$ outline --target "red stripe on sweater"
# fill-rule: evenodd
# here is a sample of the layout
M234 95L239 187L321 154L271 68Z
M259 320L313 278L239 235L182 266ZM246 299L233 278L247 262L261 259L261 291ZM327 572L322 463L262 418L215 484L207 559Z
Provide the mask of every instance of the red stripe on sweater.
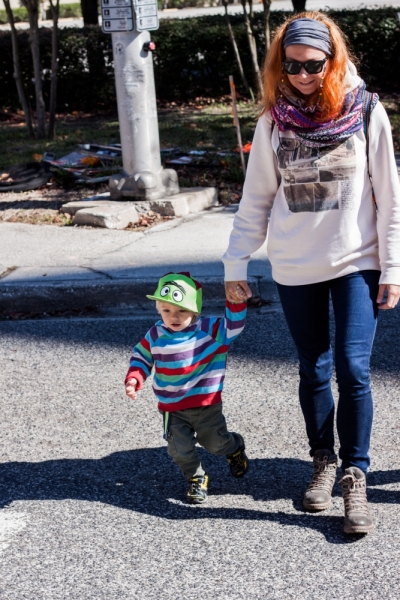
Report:
M204 359L186 367L178 368L173 368L161 367L157 366L157 374L161 374L169 376L178 375L182 375L189 374L199 366L203 364L207 364L211 362L212 358L220 354L224 354L228 351L229 347L226 345L221 346L211 355L206 356Z
M213 326L212 332L211 334L214 339L216 338L219 328L221 319L218 319Z
M227 309L228 307L230 311L236 313L240 312L246 309L247 308L247 304L244 302L238 303L234 303L227 301L226 303Z
M150 351L150 344L146 338L143 338L140 343L149 353Z
M219 392L208 394L201 394L189 397L182 400L182 401L170 404L159 402L158 405L159 410L166 412L175 412L180 410L184 410L189 408L193 408L212 405L219 403L222 399L220 390Z

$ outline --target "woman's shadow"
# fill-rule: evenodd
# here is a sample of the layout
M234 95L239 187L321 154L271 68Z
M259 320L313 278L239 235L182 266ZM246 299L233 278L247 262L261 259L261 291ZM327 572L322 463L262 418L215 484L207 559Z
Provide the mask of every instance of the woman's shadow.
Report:
M357 540L358 536L344 536L342 518L334 515L305 513L301 507L302 494L311 476L311 462L288 458L256 459L251 460L251 469L244 479L238 480L231 478L225 458L204 453L204 461L210 474L210 496L234 495L251 496L255 502L287 500L292 502L296 513L270 512L260 509L202 506L191 506L185 503L185 483L177 468L168 457L165 446L114 453L101 459L63 459L40 462L13 462L0 464L0 508L19 500L59 500L72 499L93 502L102 502L121 508L172 520L204 518L271 521L286 525L309 528L321 532L329 543L346 543ZM384 472L375 472L369 475L368 485L382 485L400 481L400 470ZM370 502L400 503L400 491L373 490L369 488L369 498Z

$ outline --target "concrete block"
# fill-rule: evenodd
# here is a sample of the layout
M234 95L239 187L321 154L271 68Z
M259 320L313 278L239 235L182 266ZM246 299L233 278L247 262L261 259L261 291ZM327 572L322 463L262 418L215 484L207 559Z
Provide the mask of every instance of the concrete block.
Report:
M209 187L199 188L188 188L186 194L187 192L187 197L186 201L189 209L189 213L196 213L211 207L218 205L218 192L217 188Z
M104 205L91 208L82 209L76 212L73 220L73 224L107 228L110 229L124 229L131 223L136 223L139 219L139 215L132 203L116 203L112 205Z
M213 187L199 187L195 188L181 188L180 192L167 198L148 202L152 210L166 216L175 216L179 217L194 213L200 212L210 207L218 205L218 195L217 188Z
M217 188L213 187L197 187L195 188L181 188L180 192L163 199L144 201L116 201L106 196L67 203L62 206L61 211L72 216L74 216L78 211L100 207L117 207L117 212L121 206L134 206L138 213L147 213L151 210L163 216L174 216L179 217L200 212L218 204L218 195Z
M81 209L92 208L99 206L109 206L114 204L118 205L121 203L115 202L115 203L109 200L105 199L98 199L100 200L94 199L96 200L86 200L69 202L63 205L60 210L64 213L73 216Z

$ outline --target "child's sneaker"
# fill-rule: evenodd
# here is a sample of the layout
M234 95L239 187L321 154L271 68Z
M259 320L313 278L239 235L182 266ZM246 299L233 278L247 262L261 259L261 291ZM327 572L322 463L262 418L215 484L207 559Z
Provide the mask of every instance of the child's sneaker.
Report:
M245 452L245 446L244 441L242 436L239 436L241 440L241 444L236 452L226 456L228 462L230 466L230 471L233 476L237 478L240 478L244 476L248 470L249 466L249 462L247 456Z
M187 492L187 498L189 503L195 504L199 504L203 503L207 500L208 494L208 490L209 478L207 474L203 476L194 477L189 480L189 488Z

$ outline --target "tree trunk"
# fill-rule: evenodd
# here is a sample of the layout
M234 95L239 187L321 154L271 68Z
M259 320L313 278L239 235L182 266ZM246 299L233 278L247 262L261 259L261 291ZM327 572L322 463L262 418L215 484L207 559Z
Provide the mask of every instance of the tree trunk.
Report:
M56 4L53 4L53 0L50 0L50 5L52 13L53 22L52 37L52 50L51 73L50 99L49 110L48 139L54 139L55 129L56 108L57 90L57 74L58 42L58 29L59 7L59 0L56 0Z
M19 100L25 117L25 121L29 137L34 138L34 133L32 121L32 116L30 106L25 91L22 78L19 56L18 34L15 27L14 16L10 4L10 0L4 0L4 3L11 30L11 34L13 58L13 63L14 71L13 75L16 83Z
M29 38L33 62L36 105L37 127L37 138L45 138L46 134L46 118L45 105L43 96L42 75L42 70L40 60L39 33L38 21L39 11L39 4L38 0L21 0L28 13L30 29L29 34Z
M262 82L260 70L258 62L257 51L257 47L253 29L251 23L251 19L253 14L252 7L252 0L249 0L250 12L250 16L246 10L246 4L247 0L241 0L243 11L245 26L249 45L252 67L257 94L258 98L261 98L262 94Z
M250 91L248 83L244 73L244 71L239 51L234 34L229 17L228 10L228 4L227 0L222 0L223 5L225 10L225 18L227 25L230 39L232 44L236 59L239 70L241 76L242 82L248 94L250 95Z
M292 0L293 8L295 13L300 13L305 11L306 9L306 0Z
M272 0L263 0L264 23L265 43L265 55L266 55L270 47L271 38L270 37L270 14L271 4Z
M81 0L81 7L84 25L98 25L98 0Z

